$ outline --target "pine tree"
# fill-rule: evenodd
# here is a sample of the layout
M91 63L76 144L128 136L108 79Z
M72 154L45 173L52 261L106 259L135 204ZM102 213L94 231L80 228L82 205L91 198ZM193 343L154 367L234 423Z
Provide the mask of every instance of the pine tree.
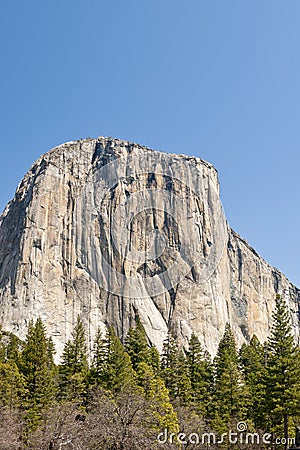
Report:
M102 335L101 329L99 328L96 334L93 351L92 363L90 375L90 384L95 385L101 384L101 382L105 373L108 357L108 348L107 341Z
M161 365L162 369L173 368L176 364L176 359L178 355L179 350L178 347L176 340L172 332L169 331L165 340L163 344L162 354L161 361Z
M4 342L4 338L2 330L2 326L0 324L0 362L4 362L6 358L6 346Z
M212 402L213 426L219 431L226 431L233 423L244 419L245 415L245 407L246 393L238 363L238 355L235 340L229 324L227 323L224 334L219 344L218 350L214 362L214 370L215 370Z
M93 379L96 383L101 385L106 389L114 391L118 391L123 387L134 383L134 373L130 359L121 342L115 333L112 327L108 327L105 338L103 340L101 333L98 333L95 344L94 351L93 366L92 371L93 375Z
M26 393L25 381L24 376L20 373L18 368L15 362L11 360L5 362L0 362L0 404L5 406L9 406L11 409L19 407L21 405Z
M172 399L180 402L184 404L188 403L191 397L191 385L188 368L188 363L182 350L179 349L175 338L170 331L165 341L164 341L161 360L161 376L164 381Z
M149 365L153 370L156 376L157 374L158 376L160 369L161 365L160 356L159 352L155 346L152 346L149 351L149 361L148 363Z
M142 324L138 317L136 321L136 326L130 328L125 340L125 349L129 356L134 370L136 370L138 365L142 362L146 362L153 369L156 374L158 374L160 367L160 356L158 351L155 346L150 346L147 339L146 333Z
M137 365L136 372L136 381L137 385L143 389L146 399L148 399L152 397L153 393L153 388L156 377L157 378L152 368L145 362L141 362Z
M150 350L144 328L138 317L137 319L135 328L130 328L125 341L125 349L130 357L133 368L136 370L137 366L140 362L145 362L149 363L150 357Z
M157 432L166 429L170 432L178 432L179 430L177 416L170 401L168 391L162 379L156 375L152 367L145 362L140 362L137 366L136 373L137 383L143 390L147 402L146 404L151 422L150 427Z
M46 335L46 331L45 326L39 317L35 323L30 321L23 351L21 355L20 368L21 374L24 376L26 392L25 406L28 411L28 421L33 427L39 419L42 408L54 400L55 392L55 383L53 369L53 355L49 348L49 341Z
M191 395L192 401L198 411L203 417L207 417L207 412L210 401L210 393L213 373L212 372L212 366L208 356L204 351L197 336L193 333L191 336L189 343L189 348L187 353L187 357L191 386Z
M267 424L266 421L266 416L265 399L266 393L265 378L266 374L265 353L264 347L254 334L249 344L243 344L240 350L240 361L242 370L249 395L248 408L248 416L250 420L253 420L255 427L259 429L266 429Z
M15 335L13 333L9 333L9 337L8 342L6 348L6 360L10 360L15 362L16 363L18 367L20 367L21 361L21 355L24 343ZM53 354L55 353L55 349L53 347Z
M76 324L72 333L71 339L66 343L63 352L61 364L59 368L60 382L60 396L75 400L82 400L86 392L89 369L85 333L83 325L79 315L78 315Z
M48 358L48 362L49 368L55 370L56 368L56 366L54 360L54 356L56 352L55 349L55 345L54 345L52 337L50 336L48 339L47 346Z
M175 374L175 378L173 386L173 394L175 399L178 399L180 404L186 405L190 402L192 394L192 390L190 377L189 372L188 362L183 350L179 350L177 362L174 374Z
M299 350L296 346L293 338L289 312L286 304L283 298L279 294L276 298L276 307L273 316L273 323L271 335L268 340L268 344L266 384L266 400L268 412L274 434L283 435L287 440L289 432L289 425L290 419L299 414L300 400L300 383Z

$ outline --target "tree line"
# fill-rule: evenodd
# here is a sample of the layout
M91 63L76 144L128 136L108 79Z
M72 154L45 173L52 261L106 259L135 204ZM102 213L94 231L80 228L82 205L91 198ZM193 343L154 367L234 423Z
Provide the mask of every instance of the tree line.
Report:
M295 345L287 307L284 299L277 295L271 334L266 343L261 343L256 336L238 350L231 327L227 323L214 360L203 348L198 337L192 333L187 350L179 346L175 336L169 331L161 355L154 346L149 345L142 323L137 318L135 327L130 328L123 344L117 336L112 327L108 327L105 335L99 330L96 337L92 354L88 355L84 327L79 316L70 340L65 344L60 364L54 362L55 349L51 338L47 336L45 325L40 318L29 323L26 339L22 341L12 334L0 331L0 450L31 449L50 450L61 449L126 450L163 448L157 439L159 433L166 430L169 435L177 436L181 433L215 433L219 435L229 429L236 430L237 424L242 422L247 425L248 431L269 432L274 443L276 437L284 438L282 448L288 448L288 439L294 436L295 427L300 423L300 359L299 347ZM163 449L188 449L207 448L200 442L183 442L179 439L165 442ZM225 448L247 448L242 441ZM251 448L271 448L260 443L255 447L255 442Z

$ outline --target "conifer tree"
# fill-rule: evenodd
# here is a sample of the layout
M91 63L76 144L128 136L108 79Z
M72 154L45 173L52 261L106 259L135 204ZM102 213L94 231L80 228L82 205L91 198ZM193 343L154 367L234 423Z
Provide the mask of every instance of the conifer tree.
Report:
M0 324L0 361L4 362L6 358L6 347L3 338L2 326Z
M235 422L245 419L245 409L246 393L238 363L238 355L235 340L229 324L227 323L224 334L219 344L218 350L214 362L214 382L212 404L213 426L219 431L224 431Z
M152 368L157 376L157 373L158 375L161 366L160 357L160 356L159 352L155 346L153 346L150 348L149 355L149 364Z
M47 346L48 358L48 362L49 368L55 370L56 368L55 361L54 363L55 348L52 337L50 336L48 339Z
M16 363L18 367L20 367L21 361L21 355L24 343L15 335L13 333L9 333L9 337L8 342L6 348L6 360L10 360L15 362ZM53 348L52 350L54 355L55 353L55 349Z
M162 379L156 375L152 367L145 362L141 362L137 364L136 375L136 379L137 383L143 390L147 402L147 406L151 422L150 427L156 431L161 431L166 429L170 432L178 432L179 427L178 424L177 416L170 401L168 391Z
M175 338L172 332L170 331L169 331L165 340L163 344L162 354L161 361L161 365L162 369L170 369L176 365L176 361L178 354L179 351L177 343Z
M190 377L189 372L188 362L183 350L179 350L177 362L174 374L175 374L175 379L173 385L173 394L174 398L179 400L182 405L186 405L190 402L192 394L192 390Z
M108 345L107 340L103 336L100 327L97 331L94 344L91 369L90 376L90 382L92 385L96 384L101 384L106 368L108 357Z
M8 362L0 362L0 404L5 406L9 406L9 408L16 408L20 406L25 396L25 381L24 376L20 373L18 368L15 362L11 360L6 361Z
M123 387L134 383L134 373L130 359L121 342L115 333L112 327L108 327L104 340L99 332L96 339L94 350L93 369L93 378L96 383L101 385L106 389L114 391L118 391Z
M265 379L266 375L265 352L264 346L260 342L256 336L254 335L250 341L249 345L243 344L240 350L240 361L242 370L249 395L248 408L248 417L253 421L256 428L261 429L266 429L266 415L265 400L266 392Z
M164 340L161 362L161 376L164 381L172 399L176 399L184 404L188 403L191 397L191 385L188 368L188 363L182 350L179 349L175 338L171 332L169 332L165 341Z
M207 417L207 411L210 401L210 393L212 382L212 366L208 356L204 351L198 338L193 332L189 342L189 348L187 353L187 357L191 386L191 399L197 410L203 417Z
M86 392L87 382L89 371L86 340L85 337L85 333L83 325L79 315L77 317L77 322L72 333L71 339L66 343L63 352L61 364L59 368L60 380L60 396L69 398L70 399L83 399Z
M153 423L152 421L151 427L157 431L161 431L165 429L170 433L174 432L177 433L179 432L179 427L177 415L170 401L169 394L167 389L164 384L163 380L158 377L153 380L151 388L151 393L148 398L150 405L151 414L153 418Z
M150 359L150 350L144 328L139 318L137 318L135 328L130 328L125 341L125 349L130 357L133 368L136 370L137 366L140 362L145 362L149 363Z
M266 380L266 402L273 432L280 436L284 435L287 440L289 432L289 423L291 419L299 413L300 403L300 372L299 361L300 359L299 350L296 346L293 338L289 312L286 304L283 298L279 294L276 298L276 307L273 316L273 322L272 331L268 341L267 367Z
M28 417L29 422L33 425L39 420L40 412L44 406L50 403L54 400L55 392L55 386L53 370L53 355L49 348L49 341L46 335L46 330L41 318L37 318L36 323L30 321L23 351L21 355L20 370L25 380L26 395L25 406L29 410Z
M137 367L136 372L136 381L137 385L143 389L146 399L148 399L152 397L153 393L153 389L155 384L155 380L158 378L155 374L151 366L150 366L145 362L140 362Z
M152 346L150 348L144 328L139 318L137 318L136 322L136 326L130 328L125 340L125 349L129 356L134 370L136 370L139 363L145 362L153 369L156 374L158 374L160 367L160 356L158 351L156 347Z

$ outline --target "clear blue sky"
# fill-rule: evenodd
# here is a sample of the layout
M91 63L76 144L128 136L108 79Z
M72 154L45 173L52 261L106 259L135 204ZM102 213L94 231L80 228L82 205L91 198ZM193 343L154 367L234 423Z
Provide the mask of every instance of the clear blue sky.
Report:
M134 0L80 0L18 1L2 2L0 22L1 69L0 76L1 96L0 111L1 127L0 210L13 195L19 181L37 157L63 141L101 135L118 137L170 152L194 154L213 163L219 171L223 204L229 222L264 258L284 272L295 283L300 286L299 256L300 252L299 166L300 160L300 0L205 0Z

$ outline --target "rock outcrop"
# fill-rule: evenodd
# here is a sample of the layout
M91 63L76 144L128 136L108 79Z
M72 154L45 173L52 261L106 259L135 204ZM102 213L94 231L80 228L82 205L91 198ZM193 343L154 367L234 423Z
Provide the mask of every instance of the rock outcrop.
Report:
M150 341L160 349L168 329L172 328L185 346L193 330L197 334L205 347L214 355L227 321L231 323L239 345L254 334L264 341L270 330L276 293L283 294L289 306L296 339L299 343L299 314L300 292L283 274L263 260L246 242L230 229L222 210L217 173L213 166L199 158L161 153L135 144L113 139L101 137L63 144L44 155L34 164L18 187L15 197L7 206L0 218L0 320L4 328L24 338L29 320L41 316L52 336L59 355L74 326L78 313L83 320L91 348L97 328L111 324L122 339L139 315Z

